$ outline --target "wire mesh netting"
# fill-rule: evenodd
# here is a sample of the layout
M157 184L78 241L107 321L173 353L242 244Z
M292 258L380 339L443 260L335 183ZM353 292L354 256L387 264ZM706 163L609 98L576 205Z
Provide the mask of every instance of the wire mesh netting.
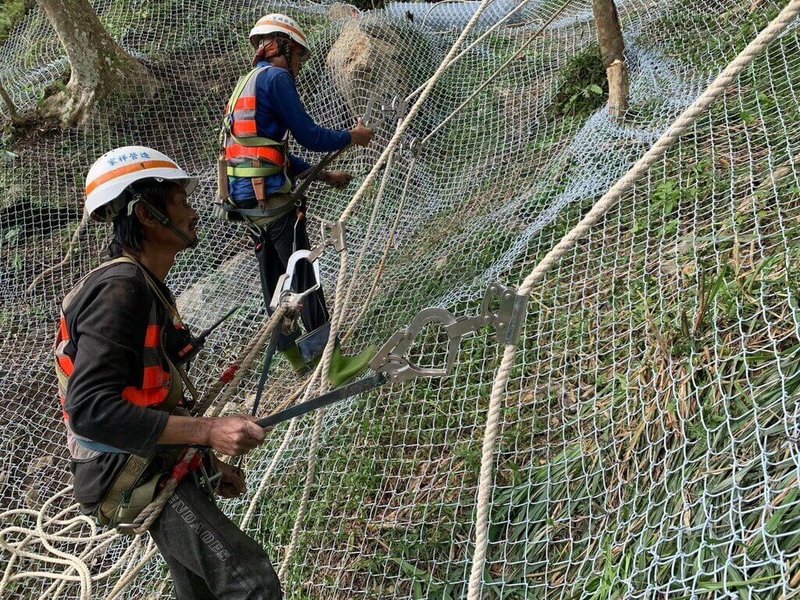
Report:
M787 598L800 583L800 533L798 391L800 384L800 185L796 155L800 148L800 40L795 23L765 49L711 108L535 288L505 393L492 469L487 552L480 585L486 598ZM220 115L229 93L251 58L245 33L261 14L279 10L299 20L315 49L297 83L309 112L328 128L349 128L372 99L403 98L411 105L459 37L479 3L389 7L358 14L332 6L237 1L101 0L93 5L111 35L149 70L152 93L104 103L83 127L64 130L8 129L0 172L0 354L4 364L0 390L0 494L3 598L162 597L171 589L167 570L146 535L132 540L99 530L74 508L51 353L60 300L82 274L101 262L109 230L82 220L84 176L92 162L110 148L136 143L160 149L202 180L193 201L201 216L201 247L181 254L168 279L186 322L204 329L233 306L243 307L213 335L190 371L202 389L214 383L266 321L256 262L244 228L211 219ZM548 24L563 2L531 0L523 4L498 2L466 36L459 54L412 116L374 180L362 190L347 220L348 267L342 280L337 253L328 250L321 259L325 291L340 304L342 338L349 351L383 343L426 306L444 307L457 316L476 315L490 283L519 284L554 245L787 3L770 1L628 0L618 3L630 76L630 110L618 121L604 107L605 72L598 56L591 1L573 0ZM281 565L287 598L465 598L475 549L477 497L487 405L504 349L491 327L462 341L452 376L389 386L326 410L317 444L311 415L273 430L264 446L246 457L249 492L223 509ZM70 69L42 12L33 8L0 48L0 80L20 110L33 110L45 90L64 86ZM309 189L312 242L320 219L336 221L394 136L397 120L383 121L370 148L348 151L336 165L357 175L350 190ZM295 397L304 383L278 358L259 413L268 414ZM431 323L412 348L412 358L422 366L441 365L449 345L439 325ZM260 371L256 363L222 411L249 411Z

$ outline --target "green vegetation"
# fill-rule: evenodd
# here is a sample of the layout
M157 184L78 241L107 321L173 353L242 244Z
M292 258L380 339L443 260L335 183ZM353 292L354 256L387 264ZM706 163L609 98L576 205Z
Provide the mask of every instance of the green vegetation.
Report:
M795 91L800 72L798 38L788 35L740 79L740 93L733 89L605 220L534 290L522 344L507 390L497 452L485 592L488 599L546 599L559 590L572 597L617 600L652 593L652 597L675 598L730 593L756 600L783 575L767 557L795 557L800 543L800 506L795 459L786 434L800 391L800 349L795 328L800 312L800 191L796 178L796 139L800 124ZM464 342L453 377L374 393L349 402L347 417L326 420L326 436L299 547L285 587L295 599L333 596L320 588L379 598L396 596L447 600L465 597L485 413L500 353L494 334L486 328ZM453 204L430 215L392 251L365 318L372 341L385 339L421 309L482 276L581 170L601 167L580 156L557 158L606 99L605 72L594 44L572 55L553 82L521 90L502 78L478 97L468 117L443 131L431 160L449 163L431 176L430 194L458 196ZM36 223L56 222L45 203L74 207L81 182L75 179L71 147L106 148L137 132L170 131L189 94L207 95L191 112L196 162L202 165L212 161L216 105L224 100L241 46L234 42L204 74L191 73L144 107L108 107L107 122L54 144L33 137L19 142L30 153L49 147L53 178L69 188L57 198L28 198L22 183L36 176L31 166L0 171L7 199L30 201ZM775 12L772 6L747 18L745 2L721 15L688 10L681 0L642 36L672 31L666 54L692 66L740 47ZM305 482L304 446L279 468L278 483L264 494L250 527L267 547L287 547ZM519 282L556 242L577 223L596 197L569 205L531 240L526 253L500 276L504 282ZM492 69L482 64L454 71L442 81L429 122L453 109ZM0 252L16 255L8 273L23 277L42 240L17 222L0 230ZM439 328L430 327L415 344L414 355L443 359L446 344ZM535 121L538 130L506 156L498 151L504 138ZM280 427L250 469L262 469L279 444ZM154 69L191 58L177 52L154 56ZM192 258L194 268L213 269L217 256ZM652 106L634 106L637 122L646 123ZM14 315L3 312L0 325L16 334ZM450 308L475 315L477 300ZM518 119L494 128L498 112ZM493 52L508 53L506 41L492 40ZM516 219L492 218L508 205ZM58 235L62 244L73 231L66 226ZM468 160L449 160L452 147ZM125 114L118 128L106 126ZM371 285L375 269L365 269Z
M675 58L705 72L713 72L733 59L779 12L781 3L773 2L731 2L720 6L721 10L695 11L691 0L677 0L668 6L661 17L647 24L641 36L643 40L654 39L658 41L659 50L666 56ZM674 27L677 22L681 22L681 27ZM668 36L664 35L665 30L670 32Z
M0 7L0 47L6 40L10 32L13 28L25 15L28 9L35 4L35 0L5 0Z
M581 52L571 57L559 74L558 90L549 109L550 115L554 117L567 116L589 116L603 106L608 94L608 81L597 44L590 44Z

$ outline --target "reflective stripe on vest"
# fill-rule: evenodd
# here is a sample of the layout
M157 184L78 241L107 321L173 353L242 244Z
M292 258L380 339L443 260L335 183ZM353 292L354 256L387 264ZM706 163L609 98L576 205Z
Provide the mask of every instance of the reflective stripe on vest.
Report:
M237 84L226 106L224 122L225 154L229 175L244 177L267 177L283 173L288 166L286 140L278 141L258 135L256 119L257 104L256 87L258 74L271 67L257 67L244 76ZM259 162L269 163L263 165Z
M158 408L167 398L174 383L170 371L163 368L161 341L161 332L156 299L153 298L142 352L143 370L141 387L127 386L122 390L121 397L127 401L142 407ZM125 257L105 263L87 274L65 298L62 304L60 323L55 342L55 365L63 417L67 430L67 444L74 459L90 458L97 455L97 451L90 449L92 443L74 432L66 412L66 402L69 379L74 371L74 362L64 351L70 340L69 331L65 316L70 305L90 275L100 270L121 262L134 262L130 259Z
M282 151L272 146L256 147L248 147L233 143L226 146L225 150L226 160L232 164L234 159L259 160L267 161L277 166L283 167L285 159ZM240 163L242 161L235 161Z

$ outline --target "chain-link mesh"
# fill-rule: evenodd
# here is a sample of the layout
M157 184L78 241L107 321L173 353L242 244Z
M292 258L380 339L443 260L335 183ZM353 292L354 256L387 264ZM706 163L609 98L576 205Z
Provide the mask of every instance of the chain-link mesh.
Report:
M780 598L800 586L800 503L797 400L800 383L800 186L796 156L800 148L800 40L794 25L765 51L712 108L533 291L521 343L506 389L494 466L483 591L488 598ZM408 98L436 71L478 3L389 8L335 21L327 5L165 0L99 1L93 4L112 36L146 67L157 84L155 95L105 103L83 128L64 131L9 130L2 142L14 155L0 158L0 350L4 374L0 384L0 488L3 597L163 597L170 588L168 573L146 537L132 541L95 530L73 507L52 355L59 300L81 275L101 261L108 229L81 221L84 175L97 156L118 145L141 144L160 149L202 180L193 200L201 215L202 245L180 256L168 279L186 321L203 329L233 306L243 307L215 333L191 369L201 389L214 383L266 320L255 259L243 227L211 220L219 115L236 80L249 66L246 32L258 16L276 10L287 12L305 27L315 51L297 82L309 112L327 127L349 128L371 98ZM532 0L458 59L439 80L378 177L346 221L350 259L345 289L336 290L339 257L329 249L321 260L326 291L343 302L341 328L348 351L382 343L426 306L442 306L457 315L475 315L489 283L517 284L782 7L785 2L680 0L618 2L631 84L630 109L623 122L611 119L595 86L604 84L589 0L575 0L540 34L539 29L563 3ZM466 595L474 547L477 488L487 404L503 348L488 327L462 342L453 376L394 384L326 411L310 499L283 583L288 598L460 598ZM223 507L282 564L303 495L314 418L278 427L246 461L250 493ZM65 84L69 66L43 13L33 8L0 49L0 80L22 112L33 109L46 88ZM348 151L337 164L363 180L393 135L396 121L382 123L370 148ZM337 220L353 193L315 186L310 192L310 228L316 242L318 219ZM260 412L272 412L303 384L277 359ZM411 351L425 367L441 364L448 344L434 324ZM259 372L253 367L226 410L249 411ZM466 38L472 42L516 6L499 2ZM522 55L442 127L457 107L527 42Z

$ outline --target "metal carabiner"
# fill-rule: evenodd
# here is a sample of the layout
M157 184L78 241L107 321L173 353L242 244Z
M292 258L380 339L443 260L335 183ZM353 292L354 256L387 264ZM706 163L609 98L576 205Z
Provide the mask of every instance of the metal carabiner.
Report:
M307 296L313 292L321 288L321 279L318 256L312 256L312 250L302 249L296 251L290 256L285 273L279 277L278 281L269 306L270 311L275 311L282 303L287 302L292 304L301 302ZM315 284L302 292L294 292L291 287L297 263L301 260L311 263L315 280Z

